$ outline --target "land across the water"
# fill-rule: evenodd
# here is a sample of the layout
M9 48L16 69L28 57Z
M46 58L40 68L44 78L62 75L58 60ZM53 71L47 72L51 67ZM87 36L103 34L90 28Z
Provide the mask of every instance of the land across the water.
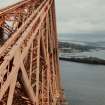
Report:
M105 48L101 47L98 47L91 45L92 46L88 45L84 45L72 43L64 42L59 42L59 46L60 52L61 53L59 58L60 60L69 61L82 63L93 64L101 65L105 65L105 59L97 58L99 57L85 56L71 56L71 54L76 53L81 53L87 51L87 52L91 52L93 50L98 50L96 51L101 50L105 49Z
M87 57L83 58L79 57L59 57L60 60L69 61L77 62L82 63L92 64L105 65L105 60L93 57Z

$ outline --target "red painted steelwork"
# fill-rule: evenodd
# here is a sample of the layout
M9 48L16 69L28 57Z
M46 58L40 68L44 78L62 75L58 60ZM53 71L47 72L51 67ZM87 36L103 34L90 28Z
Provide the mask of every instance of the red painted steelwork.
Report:
M28 1L23 1L11 6L4 9L0 11L0 28L1 34L0 39L1 37L0 58L0 105L53 105L63 105L63 96L61 87L60 82L60 76L59 65L58 54L57 37L56 26L55 11L55 7L54 0L26 0ZM7 39L4 38L7 36Z

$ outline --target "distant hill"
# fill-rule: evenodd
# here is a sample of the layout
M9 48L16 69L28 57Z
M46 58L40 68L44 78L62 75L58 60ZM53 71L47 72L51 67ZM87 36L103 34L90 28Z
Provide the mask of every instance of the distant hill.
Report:
M94 50L99 49L105 49L105 48L101 47L98 47L90 45L85 45L72 43L64 42L59 42L59 47L60 51L64 53L77 52L81 52Z

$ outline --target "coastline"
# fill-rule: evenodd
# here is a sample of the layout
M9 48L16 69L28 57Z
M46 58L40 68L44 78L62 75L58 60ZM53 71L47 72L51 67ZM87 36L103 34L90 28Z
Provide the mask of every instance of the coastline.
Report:
M69 61L81 63L91 64L104 65L105 65L105 60L99 59L100 58L90 57L81 58L77 57L79 58L73 57L68 57L70 58L63 57L59 57L59 59L65 61Z
M83 55L84 52L93 53L95 50L97 52L103 50L103 52L105 48L101 47L97 47L92 45L93 46L87 45L75 44L75 41L74 43L64 42L59 42L59 48L60 54L59 58L60 60L69 61L80 63L94 64L101 65L105 65L105 59L101 58L96 56L96 57L91 55L85 54L87 55Z

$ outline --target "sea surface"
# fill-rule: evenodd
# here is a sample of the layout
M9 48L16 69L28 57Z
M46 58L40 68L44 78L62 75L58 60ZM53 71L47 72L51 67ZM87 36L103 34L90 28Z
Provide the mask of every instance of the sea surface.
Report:
M105 59L105 33L96 34L94 33L87 33L89 34L85 33L86 34L82 33L81 34L79 33L80 34L75 33L77 34L71 33L67 34L59 34L59 39L58 37L59 41L71 43L76 44L87 46L87 45L97 47L102 47L102 50L101 48L96 50L94 49L88 52L84 52L86 51L82 52L70 53L67 55L78 56L85 56L90 57L90 56L99 58L104 59Z
M105 32L101 32L103 33L69 33L63 34L59 34L59 39L61 40L68 41L72 41L85 42L105 42Z
M93 65L79 63L69 62L62 61L60 62L61 68L61 74L63 87L65 91L63 92L65 92L65 96L69 104L70 105L105 105L105 66Z
M59 38L59 41L68 42L79 44L86 45L91 45L105 47L105 32L101 33L77 33L79 34L76 33L62 34L57 35L59 36L58 40Z
M99 65L86 64L80 63L70 62L64 61L60 61L61 72L62 84L65 91L65 95L67 100L69 103L69 105L105 105L105 66ZM66 42L79 44L86 45L92 45L96 46L105 47L105 35L104 33L96 34L97 33L92 34L93 33L89 34L63 34L59 35L59 40L62 41ZM105 50L95 50L88 52L73 53L70 55L81 56L88 56L97 57L103 59L105 59Z

